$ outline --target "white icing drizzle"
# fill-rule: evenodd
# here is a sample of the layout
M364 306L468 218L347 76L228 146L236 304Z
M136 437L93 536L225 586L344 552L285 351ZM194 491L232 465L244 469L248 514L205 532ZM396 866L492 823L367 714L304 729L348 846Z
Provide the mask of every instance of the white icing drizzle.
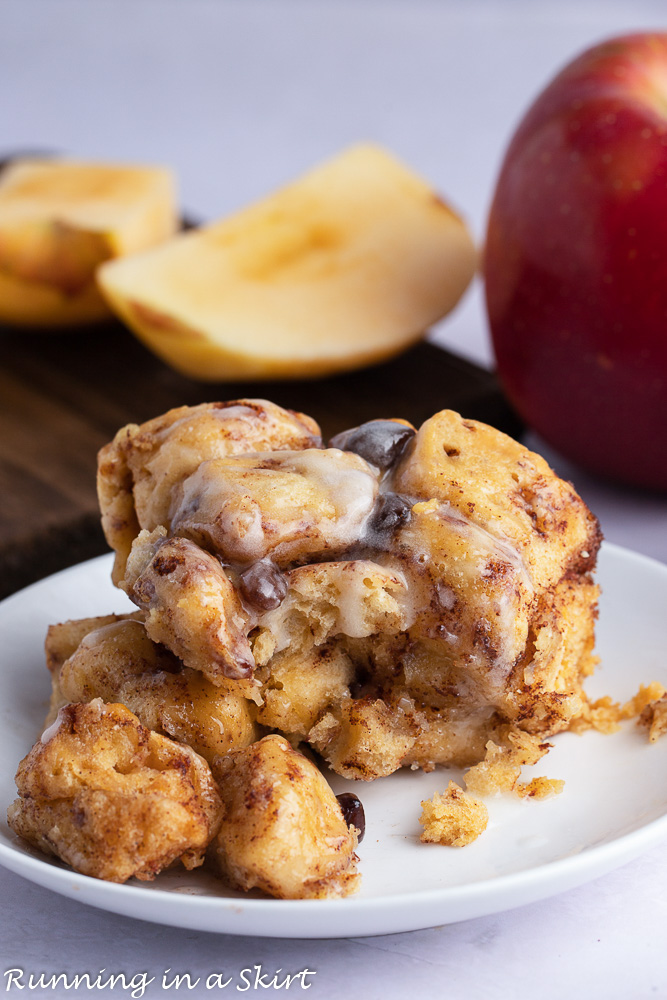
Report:
M203 536L225 559L245 564L252 563L277 552L284 561L303 554L315 556L328 550L340 551L354 544L361 534L373 508L378 488L378 479L373 469L361 459L336 450L315 449L261 453L205 462L184 482L181 496L171 517L173 533L192 537ZM312 484L310 507L297 506L292 498L300 487L295 477L301 477ZM263 508L250 492L251 485L265 494L269 501ZM323 513L324 506L333 510L333 517Z
M63 724L65 717L65 711L68 706L66 704L59 709L55 720L45 729L40 738L40 743L47 744L57 733ZM88 712L91 714L91 721L100 721L106 710L106 706L102 699L98 697L90 701L87 705Z
M59 730L63 722L64 716L62 707L58 712L55 720L45 729L40 738L40 742L43 744L47 744L56 734Z
M210 411L216 419L224 420L231 419L259 419L256 410L252 407L241 403L225 407L214 407ZM271 404L263 400L253 400L257 405L269 408Z

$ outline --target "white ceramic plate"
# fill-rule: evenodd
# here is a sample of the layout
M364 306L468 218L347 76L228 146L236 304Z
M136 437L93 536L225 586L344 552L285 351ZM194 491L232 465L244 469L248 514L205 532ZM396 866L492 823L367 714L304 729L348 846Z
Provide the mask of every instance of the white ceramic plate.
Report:
M41 646L48 623L126 609L125 598L110 585L110 557L103 557L55 575L7 599L0 606L0 762L0 863L26 878L66 896L120 914L185 928L258 936L317 938L373 935L417 929L485 915L547 897L594 878L622 864L667 837L667 738L649 745L645 732L630 723L613 736L562 734L554 738L554 748L529 774L566 779L563 794L540 802L507 796L489 799L490 827L476 842L462 850L418 843L420 801L443 789L456 772L438 771L428 774L405 771L367 785L334 779L335 791L355 787L365 806L368 829L359 851L364 884L358 896L336 901L281 901L231 893L204 872L169 871L152 883L117 885L79 875L23 845L5 825L6 808L15 796L13 777L17 763L40 733L50 689ZM598 576L603 588L597 646L604 665L588 685L592 695L610 694L617 700L627 700L640 685L657 679L667 686L667 566L611 545L603 546Z

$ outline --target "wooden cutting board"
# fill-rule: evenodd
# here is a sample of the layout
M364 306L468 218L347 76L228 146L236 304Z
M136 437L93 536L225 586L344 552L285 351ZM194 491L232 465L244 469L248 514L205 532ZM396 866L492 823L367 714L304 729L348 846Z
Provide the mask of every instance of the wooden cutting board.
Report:
M493 375L464 360L425 342L393 361L361 371L315 381L204 384L176 374L146 350L120 323L110 322L76 332L46 334L0 329L0 596L4 596L52 572L107 551L99 523L95 486L96 453L125 422L141 422L176 406L244 396L268 398L283 406L308 412L320 422L325 437L375 417L404 417L418 425L435 411L447 407L492 424L515 436L521 431L517 420L503 399Z

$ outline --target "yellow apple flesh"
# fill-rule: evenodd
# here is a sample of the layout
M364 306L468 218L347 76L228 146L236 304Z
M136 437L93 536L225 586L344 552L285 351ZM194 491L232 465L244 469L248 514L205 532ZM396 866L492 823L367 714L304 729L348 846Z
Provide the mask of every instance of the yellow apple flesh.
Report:
M97 277L109 305L151 349L180 372L201 380L319 376L356 367L392 356L422 337L427 327L450 311L462 295L475 270L476 252L464 222L419 178L381 148L364 144L346 151L266 199L226 219L176 237L154 250L103 265Z
M150 247L174 234L177 224L175 187L171 173L164 168L111 165L55 160L20 160L7 167L0 176L0 323L39 327L57 327L94 321L110 314L95 282L95 271L104 261Z

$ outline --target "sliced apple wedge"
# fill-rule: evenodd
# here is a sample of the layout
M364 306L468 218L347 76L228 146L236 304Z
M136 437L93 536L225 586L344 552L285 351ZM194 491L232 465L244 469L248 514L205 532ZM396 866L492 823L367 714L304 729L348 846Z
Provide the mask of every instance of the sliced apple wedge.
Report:
M174 234L177 224L175 187L172 175L166 168L127 166L44 159L15 161L0 174L0 322L18 325L47 327L89 322L110 314L96 284L94 271L104 261L150 247Z
M97 279L109 304L146 345L176 369L193 378L212 381L251 378L309 377L355 368L394 355L422 337L427 327L451 310L467 287L476 266L475 248L464 223L427 184L381 148L365 145L351 148L266 199L226 219L176 237L154 250L101 266Z

